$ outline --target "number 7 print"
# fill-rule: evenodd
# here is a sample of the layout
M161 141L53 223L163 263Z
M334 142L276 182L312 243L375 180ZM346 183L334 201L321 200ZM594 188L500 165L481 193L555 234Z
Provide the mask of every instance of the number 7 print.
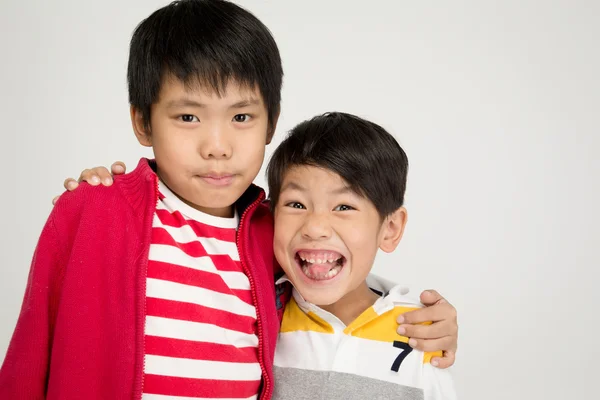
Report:
M394 341L393 344L394 347L402 349L401 353L398 356L395 360L392 365L391 370L395 372L398 372L401 364L408 355L412 352L413 348L408 345L408 343L406 343L399 341Z

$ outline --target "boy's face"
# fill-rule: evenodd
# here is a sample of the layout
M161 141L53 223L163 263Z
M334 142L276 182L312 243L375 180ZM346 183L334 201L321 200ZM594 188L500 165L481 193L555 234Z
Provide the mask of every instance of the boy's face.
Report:
M330 305L356 290L365 280L370 270L379 247L386 251L392 251L400 240L406 219L406 213L403 207L382 222L379 213L369 200L353 192L339 175L328 170L311 166L294 166L285 174L278 203L275 207L275 227L274 250L278 261L295 287L307 301L322 306Z
M151 108L150 130L145 128L139 110L132 108L132 122L138 139L142 145L153 147L159 178L184 201L194 208L212 215L227 217L232 216L232 206L249 186L258 173L264 159L265 146L270 140L267 110L259 91L241 86L231 81L220 95L200 85L186 86L176 78L165 78L162 83L158 100Z

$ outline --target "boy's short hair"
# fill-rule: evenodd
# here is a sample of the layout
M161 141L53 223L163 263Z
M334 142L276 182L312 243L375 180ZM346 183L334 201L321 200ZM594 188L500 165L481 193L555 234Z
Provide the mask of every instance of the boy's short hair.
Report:
M335 112L317 116L301 123L291 130L288 136L276 149L267 167L267 176L272 209L276 206L285 174L291 167L304 165L320 167L333 172L343 178L354 192L370 200L374 205L382 218L388 216L404 204L408 167L407 156L394 137L379 125L350 114Z
M133 34L131 41L127 75L130 104L141 111L145 125L149 127L151 105L157 101L163 77L170 74L185 84L203 84L221 94L230 79L251 88L258 87L268 112L269 123L272 128L279 111L283 73L280 55L275 41L267 27L251 13L230 2L222 0L179 0L156 11L138 25Z

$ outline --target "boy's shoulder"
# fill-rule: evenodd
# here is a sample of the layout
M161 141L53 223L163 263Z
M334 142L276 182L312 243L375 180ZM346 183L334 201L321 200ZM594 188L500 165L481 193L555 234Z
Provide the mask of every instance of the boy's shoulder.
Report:
M80 218L85 215L93 217L99 212L105 217L111 217L111 214L122 212L142 213L149 201L156 197L156 176L151 166L152 160L141 159L137 167L130 173L114 177L114 183L109 186L94 186L82 181L76 190L64 192L55 204L52 214L67 219L75 217Z
M361 314L358 318L349 325L346 331L349 335L380 342L388 342L392 343L398 340L408 342L408 339L398 334L396 330L398 326L397 319L400 315L417 309L423 307L419 300L419 294L408 287L394 284L374 275L369 275L367 279L368 286L381 297L367 310Z
M420 295L422 291L418 288L398 284L371 273L367 277L366 281L369 288L381 296L387 299L388 303L392 303L396 306L403 306L411 308L420 308L424 306L420 301Z

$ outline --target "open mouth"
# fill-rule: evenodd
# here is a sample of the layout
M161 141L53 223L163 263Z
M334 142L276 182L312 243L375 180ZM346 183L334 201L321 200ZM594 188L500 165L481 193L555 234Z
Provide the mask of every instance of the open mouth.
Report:
M301 250L296 253L296 261L304 274L309 279L322 281L331 279L338 275L343 268L346 262L345 257L334 251L307 251Z

